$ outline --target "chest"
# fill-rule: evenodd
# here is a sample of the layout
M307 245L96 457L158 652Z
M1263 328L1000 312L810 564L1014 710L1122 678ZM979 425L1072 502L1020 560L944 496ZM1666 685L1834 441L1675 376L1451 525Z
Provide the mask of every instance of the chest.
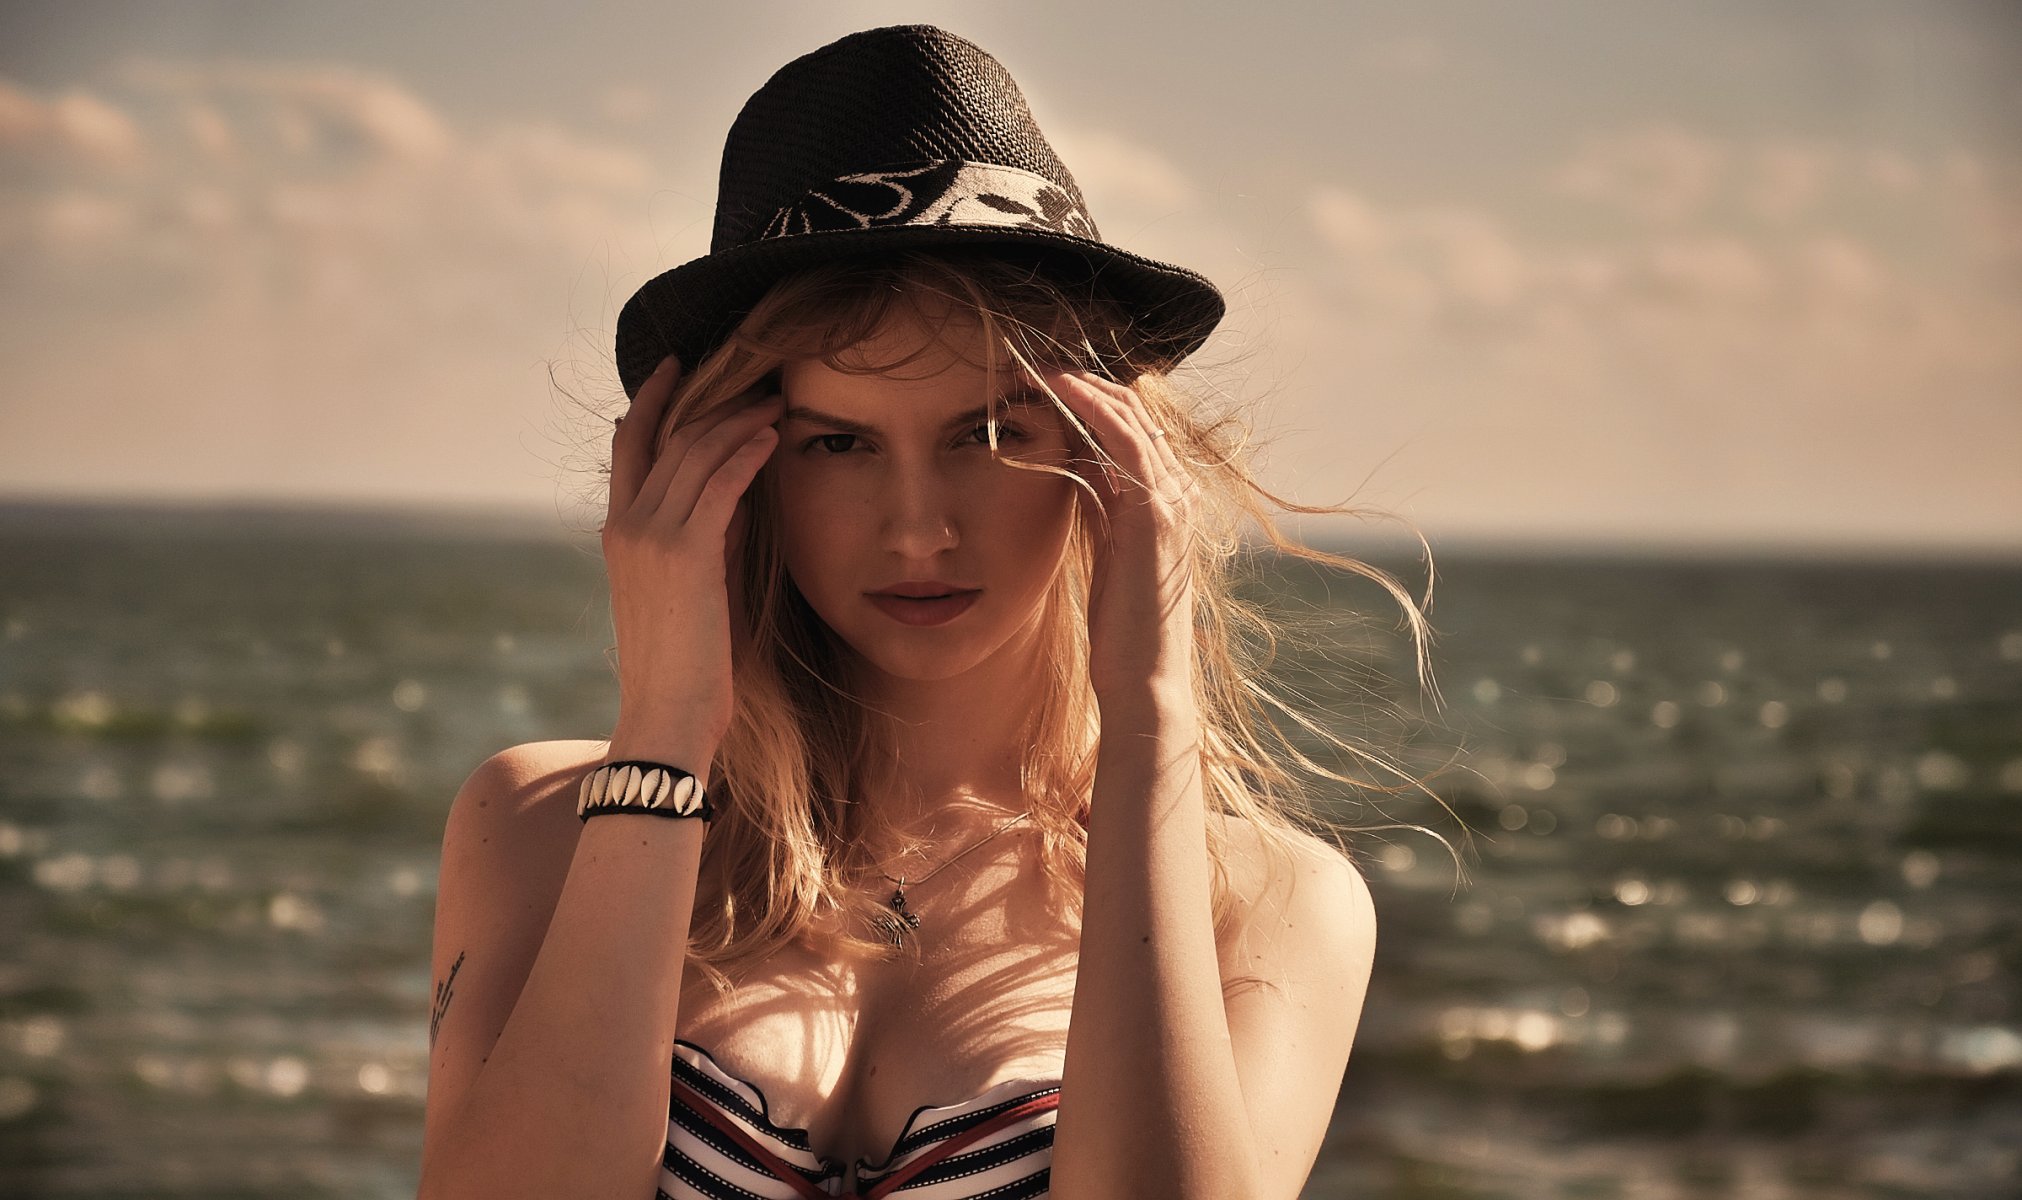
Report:
M908 890L908 905L920 918L920 959L836 963L806 947L792 946L739 973L737 990L720 998L691 966L684 977L678 1036L704 1047L720 1067L761 1092L774 1125L806 1132L812 1151L835 1162L883 1161L919 1108L964 1102L1009 1079L1057 1079L1061 1074L1078 957L1079 929L1064 898L1027 857L1030 843L1007 846L971 871Z

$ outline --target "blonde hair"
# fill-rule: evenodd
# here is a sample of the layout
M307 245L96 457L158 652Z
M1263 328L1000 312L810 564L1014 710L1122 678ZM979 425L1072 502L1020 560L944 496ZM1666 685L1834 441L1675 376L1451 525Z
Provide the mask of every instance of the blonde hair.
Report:
M1290 512L1366 514L1370 509L1297 505L1265 491L1251 475L1250 433L1238 414L1214 414L1163 370L1124 307L1037 256L943 248L811 268L777 283L708 358L684 367L661 434L735 396L775 389L782 364L818 359L837 371L886 374L913 362L865 363L860 346L895 316L909 316L946 348L967 359L970 352L940 335L952 321L980 329L989 396L1009 362L1035 376L1043 365L1095 370L1133 387L1199 486L1193 559L1196 690L1201 732L1202 795L1209 812L1248 822L1264 854L1283 867L1316 838L1353 860L1342 833L1352 829L1413 828L1446 840L1421 825L1346 826L1320 817L1300 770L1363 792L1419 791L1445 803L1377 747L1339 736L1266 683L1266 674L1295 623L1240 595L1243 569L1260 556L1243 535L1246 520L1261 529L1270 550L1371 579L1398 602L1411 636L1419 686L1429 688L1428 645L1435 631L1397 578L1362 561L1310 548L1282 535L1261 501ZM883 806L861 803L862 784L888 759L878 723L850 677L851 656L800 595L783 564L777 515L767 488L752 486L740 583L751 644L734 662L734 713L717 757L716 818L705 844L690 936L690 961L723 993L736 969L803 937L838 954L888 957L897 951L874 927L888 891L861 847L912 848L919 840L885 823ZM1091 799L1099 726L1088 670L1086 597L1101 508L1092 489L1071 471L999 458L1006 466L1066 475L1092 502L1078 507L1061 565L1043 603L1037 642L1050 669L1021 732L1021 786L1039 837L1042 868L1078 910L1085 879L1085 807ZM1230 835L1213 819L1207 822L1217 937L1226 936L1238 908L1229 883ZM1273 712L1382 777L1350 779L1317 762L1270 719ZM1088 432L1056 395L1054 403L1067 428ZM996 412L992 402L988 441L997 457Z

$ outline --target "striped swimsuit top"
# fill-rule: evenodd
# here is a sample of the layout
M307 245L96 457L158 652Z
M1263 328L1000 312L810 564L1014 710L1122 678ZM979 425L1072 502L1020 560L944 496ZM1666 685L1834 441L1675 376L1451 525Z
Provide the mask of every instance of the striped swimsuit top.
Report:
M916 1108L884 1162L873 1165L861 1157L846 1166L812 1152L808 1130L778 1126L769 1119L765 1097L756 1086L726 1071L702 1046L676 1038L668 1131L656 1200L808 1200L849 1196L877 1200L902 1192L902 1200L1026 1200L1047 1195L1059 1080L1010 1079L965 1102Z

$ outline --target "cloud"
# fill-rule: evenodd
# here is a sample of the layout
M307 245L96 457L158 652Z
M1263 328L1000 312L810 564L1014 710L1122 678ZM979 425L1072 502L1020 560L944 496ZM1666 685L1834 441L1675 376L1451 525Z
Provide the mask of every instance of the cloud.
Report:
M1107 130L1060 125L1049 133L1049 139L1064 162L1068 163L1076 181L1097 217L1098 226L1104 223L1102 214L1120 213L1151 219L1194 205L1198 194L1191 180L1172 161L1154 149Z
M1824 146L1787 143L1773 143L1755 147L1749 159L1747 180L1743 185L1747 205L1756 215L1771 221L1788 222L1806 214L1819 200L1839 167L1838 155Z
M1899 196L1919 190L1924 181L1924 172L1904 154L1889 148L1874 148L1863 156L1860 167L1864 179L1872 186L1882 191Z
M2022 346L2012 334L2022 323L2022 171L1991 155L1762 138L1732 140L1677 127L1600 133L1543 177L1555 184L1542 194L1485 193L1462 205L1379 199L1369 188L1326 182L1307 193L1306 214L1317 255L1294 275L1320 357L1307 423L1322 428L1345 403L1356 442L1396 449L1382 467L1419 491L1471 500L1506 495L1513 524L1676 537L1695 527L1743 540L1767 532L1905 537L1921 523L1938 537L1997 538L2002 507L2022 503L2022 479L2004 459L2022 436ZM1499 518L1478 503L1465 517L1478 530ZM1595 203L1630 219L1594 221Z
M1678 222L1696 215L1722 186L1731 159L1726 147L1716 140L1676 125L1662 125L1590 138L1549 176L1550 186L1561 195L1616 207L1653 222Z
M1732 234L1699 232L1658 237L1639 254L1637 281L1647 294L1717 305L1751 304L1767 298L1775 288L1771 272L1755 249Z
M52 98L40 98L0 78L0 155L14 162L38 161L61 168L83 165L128 169L138 164L142 139L133 121L125 112L99 97L77 89Z
M192 63L132 57L117 66L112 81L144 95L179 98L197 104L229 105L242 111L290 153L311 158L353 157L368 160L433 161L449 151L452 134L428 104L392 80L347 65L311 63L272 63L226 60ZM209 130L191 129L198 140L212 139L223 117Z
M660 113L663 98L657 90L644 85L627 83L609 86L596 97L595 106L599 114L606 120L619 125L640 125Z
M215 105L201 101L192 101L182 108L182 117L184 128L190 141L199 153L214 160L226 161L236 158L240 152L238 139L226 119Z
M549 121L454 122L396 79L324 64L130 61L102 83L52 96L0 87L0 167L15 185L0 191L0 320L12 342L13 395L39 401L0 407L0 477L72 489L144 478L155 486L271 488L286 480L313 492L497 492L499 480L462 478L443 460L444 446L470 447L473 462L525 462L557 404L539 360L557 351L584 393L614 390L607 338L623 288L664 265L668 249L646 225L649 202L681 181L626 141ZM104 395L127 397L118 431L83 473L56 452L82 435L47 414L86 412ZM705 224L687 231L695 253L705 248ZM116 173L93 167L111 157L126 165Z
M1342 265L1340 284L1362 310L1405 321L1425 321L1444 309L1505 310L1524 298L1535 266L1508 234L1499 218L1480 210L1452 204L1383 211L1365 197L1339 186L1321 186L1307 197L1307 215L1322 242L1334 251Z
M454 130L427 102L392 80L341 67L233 62L197 64L131 59L115 75L124 106L78 89L52 101L12 88L0 90L0 152L8 163L41 165L42 173L0 199L0 235L33 263L38 248L22 237L48 238L47 248L91 240L103 265L145 258L157 283L167 286L179 274L189 291L209 290L223 271L242 270L272 285L305 263L340 260L399 289L401 279L474 271L500 282L544 261L581 254L630 218L653 185L654 171L638 150L546 122L508 122ZM135 168L119 179L93 179L50 159L58 142L79 144L101 157L115 153ZM284 289L273 301L284 309L292 300ZM220 238L232 242L220 259Z
M1795 252L1797 267L1811 289L1828 303L1862 304L1876 298L1887 284L1886 271L1873 252L1845 235L1833 233L1816 233L1808 236L1800 243Z

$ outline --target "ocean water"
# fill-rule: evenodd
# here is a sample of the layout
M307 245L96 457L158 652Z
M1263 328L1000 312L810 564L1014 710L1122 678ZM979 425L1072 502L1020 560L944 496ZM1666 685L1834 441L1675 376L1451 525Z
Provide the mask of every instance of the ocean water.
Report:
M1290 657L1286 676L1353 730L1397 745L1457 820L1423 796L1330 807L1343 824L1422 823L1459 847L1464 874L1437 839L1408 829L1354 834L1379 903L1381 944L1362 1029L1308 1197L2008 1197L2022 1171L2022 565L1488 556L1442 550L1436 557L1433 664L1444 707L1416 691L1388 599L1365 582L1302 567L1269 572L1255 586L1341 624L1347 658ZM493 523L290 515L0 507L0 1195L11 1197L411 1197L418 1174L436 853L448 798L477 761L517 741L604 735L616 713L609 620L595 540ZM1423 564L1377 559L1423 591Z

